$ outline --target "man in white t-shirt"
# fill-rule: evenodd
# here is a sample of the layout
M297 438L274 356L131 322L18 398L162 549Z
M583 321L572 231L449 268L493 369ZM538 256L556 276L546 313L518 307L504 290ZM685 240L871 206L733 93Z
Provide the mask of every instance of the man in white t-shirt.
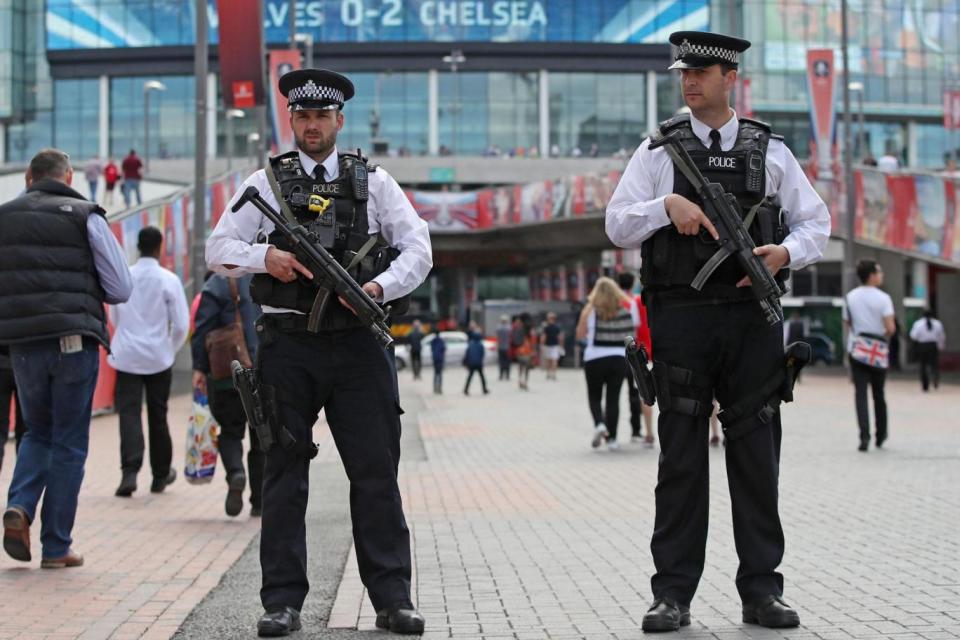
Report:
M864 336L887 341L895 331L894 308L892 298L879 288L883 283L883 272L878 263L872 260L861 260L857 265L857 274L862 284L847 295L843 316L846 325L849 329L847 344L847 354L852 353L856 336ZM867 451L870 438L867 396L867 386L871 386L874 403L876 428L875 441L879 449L887 437L887 415L884 391L886 367L871 366L856 360L850 355L849 359L855 388L856 409L860 435L859 451Z

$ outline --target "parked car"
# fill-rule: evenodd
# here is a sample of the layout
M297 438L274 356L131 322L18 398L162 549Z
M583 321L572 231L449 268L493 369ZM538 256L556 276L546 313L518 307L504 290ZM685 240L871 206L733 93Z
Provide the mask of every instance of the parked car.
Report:
M441 335L446 343L445 365L461 365L467 346L467 333L460 331L442 331ZM410 349L408 344L397 344L395 348L395 355L398 371L410 365ZM431 343L436 334L429 334L423 338L421 355L423 367L432 366ZM485 351L485 364L497 364L497 351L496 340L491 338L483 339Z
M821 362L828 365L833 364L836 360L836 347L834 341L829 337L822 333L811 333L803 339L810 345L812 353L811 358L811 366Z

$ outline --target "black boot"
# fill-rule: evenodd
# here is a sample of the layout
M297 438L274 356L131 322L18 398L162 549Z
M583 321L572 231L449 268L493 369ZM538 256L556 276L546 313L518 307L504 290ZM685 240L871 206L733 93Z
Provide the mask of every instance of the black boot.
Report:
M378 628L387 629L392 633L403 634L422 634L425 627L425 619L418 611L411 606L407 605L394 605L394 606L378 611L375 624Z
M166 477L160 478L155 477L152 481L150 491L153 493L162 493L166 487L173 483L177 476L177 471L171 467Z
M228 516L234 517L239 515L243 508L243 490L246 484L246 478L244 472L235 472L227 477L228 491L225 503L225 511Z
M288 606L281 609L263 614L257 622L258 635L261 637L274 637L287 636L292 632L301 629L300 614L297 610Z
M115 492L115 496L120 497L130 497L137 489L137 471L124 471L122 474L122 480Z
M744 604L742 611L744 623L755 624L770 628L785 628L796 627L800 624L798 613L783 601L781 596L770 595L763 599L750 604Z
M672 599L666 598L657 598L643 618L642 623L642 631L650 632L676 631L682 626L686 626L690 624L689 606L682 606Z

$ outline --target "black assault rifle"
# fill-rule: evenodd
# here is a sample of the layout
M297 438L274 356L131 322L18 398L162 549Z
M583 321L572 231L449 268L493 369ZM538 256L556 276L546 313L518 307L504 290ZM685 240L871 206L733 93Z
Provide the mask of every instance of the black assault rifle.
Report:
M344 299L352 308L362 323L369 328L383 346L389 346L393 341L386 323L387 314L357 283L334 257L312 239L310 234L302 225L289 223L263 199L256 187L250 185L233 206L231 211L235 212L248 202L260 210L290 242L298 259L304 262L313 275L312 282L320 287L320 293L310 317L311 326L318 327L331 292Z
M663 145L676 166L692 185L703 204L704 212L718 232L720 247L699 272L690 285L699 292L710 276L723 261L733 254L750 280L752 290L760 305L766 319L771 326L784 320L779 298L786 292L776 281L767 268L763 258L752 253L756 246L745 225L740 213L740 207L735 197L724 190L722 185L706 180L692 160L680 141L669 134L653 141L651 148ZM700 233L708 233L704 228Z

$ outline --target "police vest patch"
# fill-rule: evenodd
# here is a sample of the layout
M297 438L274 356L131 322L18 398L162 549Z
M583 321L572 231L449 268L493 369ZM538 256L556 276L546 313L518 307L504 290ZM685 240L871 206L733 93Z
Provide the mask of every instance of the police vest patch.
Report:
M313 193L318 194L338 196L344 196L345 191L341 183L334 182L332 183L316 183L311 185Z
M732 156L728 157L720 156L711 156L707 158L708 163L708 167L712 168L736 170L738 169L737 162L736 163L737 158Z

